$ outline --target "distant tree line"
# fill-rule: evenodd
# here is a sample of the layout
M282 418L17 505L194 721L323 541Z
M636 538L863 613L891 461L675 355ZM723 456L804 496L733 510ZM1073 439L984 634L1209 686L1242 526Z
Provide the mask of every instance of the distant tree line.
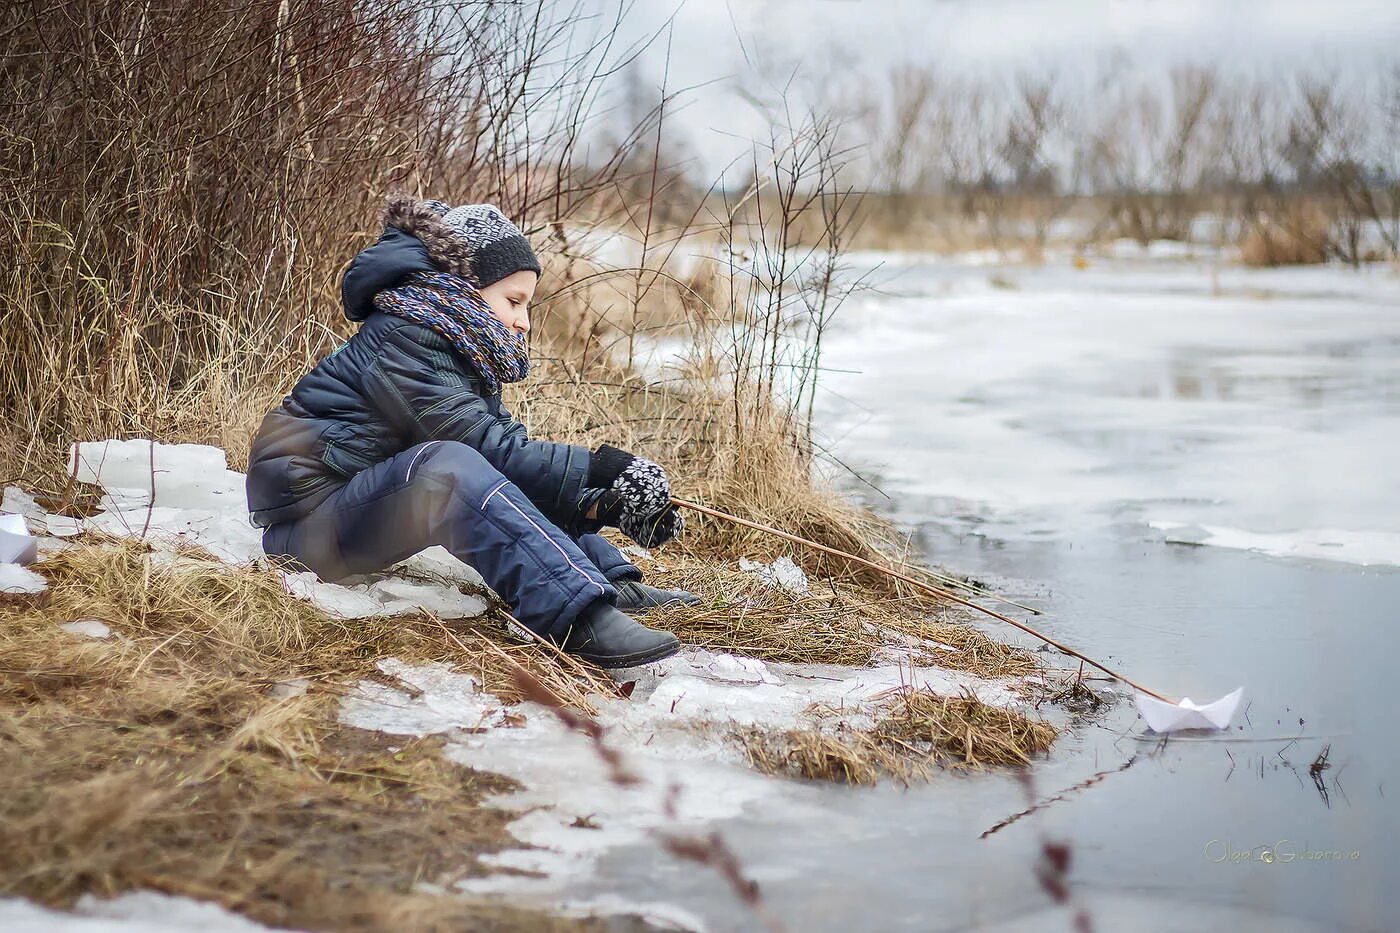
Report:
M1142 74L1120 58L1075 81L1052 73L1021 73L1010 76L970 75L934 65L898 64L877 81L852 81L848 94L832 96L850 115L848 126L868 148L854 182L885 200L885 221L896 227L927 222L934 212L963 219L992 244L1029 241L1042 246L1072 210L1084 237L1130 237L1138 240L1210 238L1220 241L1253 242L1265 263L1336 257L1347 262L1400 257L1400 62L1378 67L1368 76L1301 71L1282 77L1258 78L1211 66L1181 66L1164 73Z

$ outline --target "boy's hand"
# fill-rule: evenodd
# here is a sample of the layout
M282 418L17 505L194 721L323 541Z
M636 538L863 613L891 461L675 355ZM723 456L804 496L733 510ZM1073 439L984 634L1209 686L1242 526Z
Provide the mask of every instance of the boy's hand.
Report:
M673 504L660 513L637 520L630 516L624 516L621 530L643 547L651 548L656 547L680 535L684 529L684 522L682 514Z
M596 498L586 513L587 518L617 527L633 540L644 547L655 547L679 535L684 529L683 518L670 501L669 479L661 466L647 459L630 455L631 461L606 490Z

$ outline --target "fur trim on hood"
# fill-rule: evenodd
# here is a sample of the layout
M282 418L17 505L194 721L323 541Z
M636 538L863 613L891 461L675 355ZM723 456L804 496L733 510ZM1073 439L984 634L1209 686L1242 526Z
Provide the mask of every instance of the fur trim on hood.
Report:
M387 197L383 217L384 225L397 228L419 239L426 248L430 259L444 271L455 275L466 276L472 274L470 245L441 219L441 215L424 201L402 193Z

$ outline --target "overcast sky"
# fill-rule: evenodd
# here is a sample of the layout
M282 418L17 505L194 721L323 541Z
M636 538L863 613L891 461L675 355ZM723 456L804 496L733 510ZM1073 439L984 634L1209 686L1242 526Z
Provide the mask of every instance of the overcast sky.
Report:
M851 79L882 74L893 62L936 62L948 69L998 71L1053 69L1062 75L1093 66L1122 53L1137 68L1162 70L1178 63L1210 63L1260 73L1295 70L1300 64L1358 74L1378 71L1384 62L1400 62L1400 0L939 0L637 0L626 15L625 35L629 40L652 32L672 18L669 87L707 85L684 95L685 106L676 119L700 158L695 170L710 178L764 126L734 94L734 84L762 84L752 65L763 62L798 67L800 83L819 86L832 73ZM643 55L641 66L648 78L660 83L668 48L664 34ZM604 10L616 10L616 0L596 0Z

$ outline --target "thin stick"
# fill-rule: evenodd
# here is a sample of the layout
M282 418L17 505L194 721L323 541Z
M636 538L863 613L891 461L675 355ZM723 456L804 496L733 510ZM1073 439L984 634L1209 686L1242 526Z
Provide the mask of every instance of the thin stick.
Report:
M671 497L673 504L769 533L852 561L1009 624L1035 637L1061 651L1075 657L1141 692L1167 703L1177 702L1132 680L1074 649L1063 644L1028 625L996 611L979 605L948 590L921 581L893 569L858 556L760 523L754 522L686 500Z

